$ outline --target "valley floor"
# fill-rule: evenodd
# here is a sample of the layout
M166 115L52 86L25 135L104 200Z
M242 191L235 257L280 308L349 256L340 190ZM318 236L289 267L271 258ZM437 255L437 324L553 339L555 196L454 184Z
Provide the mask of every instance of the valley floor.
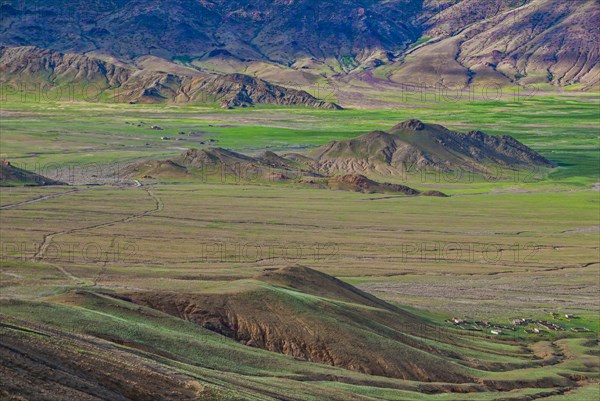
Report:
M24 399L247 400L589 400L599 393L600 284L597 155L596 103L581 100L575 104L537 98L521 110L511 104L445 106L388 112L347 110L335 117L334 112L263 109L231 112L161 106L144 107L65 104L60 112L55 105L4 105L1 156L43 173L73 177L76 185L0 188L0 232L2 247L0 278L0 396L9 399ZM383 126L412 114L454 126L510 133L561 165L555 172L532 182L520 180L455 181L416 176L409 179L412 187L444 190L450 198L394 196L314 189L277 183L219 181L131 180L105 181L103 166L176 154L200 137L250 152L265 148L267 143L279 150L304 149ZM180 313L180 308L130 302L124 297L145 294L161 299L170 296L246 296L245 308L260 304L257 287L298 315L288 316L293 322L320 322L314 338L327 338L334 329L353 341L357 362L343 367L306 361L291 352L277 353L213 330L221 321L197 324L203 316ZM452 367L468 381L420 381L399 377L367 374L361 350L386 343L401 351L400 341ZM263 273L300 265L334 277L393 305L393 316L380 301L339 298L343 290L258 279ZM446 321L453 318L511 327L498 334ZM399 318L415 321L443 336L431 338L431 332L403 334ZM536 323L516 328L511 321L518 318L552 322L565 330L555 332ZM166 141L159 138L193 130L203 131L182 141ZM254 309L256 319L268 319L271 302ZM289 333L260 326L261 335L272 338ZM354 315L364 317L354 326L344 323ZM148 128L155 123L167 133ZM542 328L540 333L526 332L534 327Z

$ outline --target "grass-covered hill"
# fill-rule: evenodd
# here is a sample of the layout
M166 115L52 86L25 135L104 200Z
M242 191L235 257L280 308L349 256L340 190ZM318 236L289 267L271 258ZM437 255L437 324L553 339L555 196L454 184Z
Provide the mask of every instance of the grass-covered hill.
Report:
M340 400L407 399L432 400L442 397L451 400L516 400L572 393L575 398L593 391L598 365L590 339L583 338L525 344L502 341L439 327L425 318L382 301L334 278L307 268L291 267L266 272L252 280L235 281L196 293L151 291L108 291L89 289L73 290L36 300L3 300L0 318L0 341L2 394L34 400L59 400L75 397L82 400L276 400Z

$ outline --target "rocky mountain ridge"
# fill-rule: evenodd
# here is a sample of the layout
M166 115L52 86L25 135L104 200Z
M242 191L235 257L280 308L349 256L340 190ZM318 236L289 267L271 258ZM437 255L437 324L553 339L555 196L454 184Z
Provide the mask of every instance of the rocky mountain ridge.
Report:
M159 103L163 102L186 103L215 103L225 108L248 107L258 104L267 104L285 106L299 106L328 109L341 109L336 104L319 100L305 91L275 85L261 79L241 74L212 75L191 70L178 73L158 70L140 69L134 66L121 63L117 64L99 59L77 54L65 54L58 52L29 46L12 48L0 47L0 64L1 84L13 85L17 88L24 83L44 83L55 89L70 85L94 86L94 91L108 94L108 100L119 102L142 103Z
M600 53L597 45L600 41L600 5L597 0L564 1L560 0L420 0L265 1L181 0L176 2L141 0L114 0L110 2L85 2L81 0L22 0L3 2L0 23L0 45L48 48L66 53L107 55L129 63L149 55L189 66L207 61L217 65L227 64L231 72L242 72L252 65L271 65L298 72L330 77L368 69L387 68L381 73L391 81L463 87L474 83L504 85L548 84L555 86L573 86L577 89L590 89L600 82Z

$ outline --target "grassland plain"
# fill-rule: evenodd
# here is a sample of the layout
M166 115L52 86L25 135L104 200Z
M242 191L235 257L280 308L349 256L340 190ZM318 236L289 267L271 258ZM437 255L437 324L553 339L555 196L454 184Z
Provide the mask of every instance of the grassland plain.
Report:
M87 178L105 173L108 166L140 159L171 157L212 137L216 145L251 153L263 150L304 151L334 139L349 138L376 129L386 129L409 117L464 130L479 129L492 134L511 134L560 166L539 180L495 179L456 180L417 175L403 178L417 188L438 188L454 196L447 198L408 197L321 190L272 182L169 181L134 183L123 179L118 185L55 187L16 187L0 189L2 259L1 284L3 335L9 337L18 332L27 341L53 341L49 333L75 349L104 359L105 347L113 347L135 367L141 362L174 371L215 391L204 399L258 399L521 400L537 398L586 401L598 394L598 346L595 338L600 334L598 216L598 131L600 127L598 97L583 95L554 95L513 101L441 102L414 103L394 110L363 110L325 111L267 108L227 111L207 107L28 102L2 102L1 157L40 173L88 168ZM472 345L464 353L469 358L514 364L506 371L473 371L480 383L493 383L493 391L378 377L302 361L247 346L152 309L135 306L101 294L138 290L190 293L239 292L262 270L301 264L338 277L454 333L467 336ZM509 324L512 318L552 319L568 330L559 332L527 333L522 329L495 337L488 332L464 332L444 321L452 316ZM527 366L533 360L544 360L543 355L559 358L546 366ZM193 131L201 133L181 141L160 139ZM574 314L577 319L552 318L551 313ZM573 333L575 327L587 328L591 332ZM82 340L95 344L83 351Z

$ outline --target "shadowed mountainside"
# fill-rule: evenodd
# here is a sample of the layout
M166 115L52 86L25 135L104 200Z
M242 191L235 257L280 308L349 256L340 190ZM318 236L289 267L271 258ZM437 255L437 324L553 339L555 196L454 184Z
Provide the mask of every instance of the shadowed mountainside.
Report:
M275 2L262 0L253 2L243 0L181 1L119 0L108 2L60 1L35 0L3 3L0 24L0 44L6 46L35 46L73 53L108 56L129 62L151 55L188 66L206 62L230 72L245 72L248 68L264 72L264 77L277 82L304 79L303 74L310 73L313 79L383 66L386 78L396 82L433 86L438 84L459 88L473 83L507 85L547 84L588 89L600 82L600 53L596 45L600 40L600 4L595 0L564 1L560 0L399 0L387 1L366 0L320 1L304 0Z
M93 51L110 54L125 59L132 59L139 56L152 55L170 59L174 56L205 57L224 51L243 59L269 60L284 64L293 63L297 58L308 57L342 59L366 58L379 49L400 49L410 42L418 38L419 30L415 24L421 1L407 0L382 1L329 0L317 2L312 0L280 1L214 0L210 1L122 0L90 3L79 0L58 1L34 0L3 5L0 43L13 46L34 45L68 52L85 53Z

